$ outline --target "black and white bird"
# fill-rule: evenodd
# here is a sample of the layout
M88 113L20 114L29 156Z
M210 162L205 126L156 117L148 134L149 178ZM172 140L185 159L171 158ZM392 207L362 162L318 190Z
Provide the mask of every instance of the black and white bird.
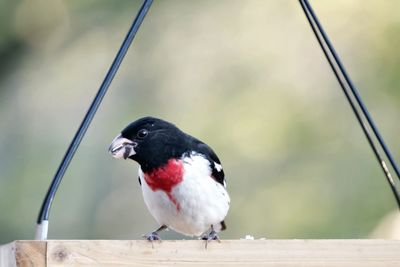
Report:
M110 153L114 158L132 159L140 165L138 171L139 179L145 203L160 227L156 230L144 236L151 241L160 239L158 233L163 230L169 228L185 235L192 236L201 236L205 240L219 240L217 232L227 229L224 220L228 212L230 204L230 198L226 190L226 184L222 167L220 161L215 153L208 145L185 133L169 122L151 117L144 117L129 124L112 142L109 148Z

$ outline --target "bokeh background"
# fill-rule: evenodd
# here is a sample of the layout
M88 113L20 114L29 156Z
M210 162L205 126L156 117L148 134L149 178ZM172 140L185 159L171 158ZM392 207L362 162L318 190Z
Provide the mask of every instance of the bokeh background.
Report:
M64 178L51 210L49 237L53 239L136 239L157 226L145 207L137 180L137 164L132 162L114 160L107 153L108 144L125 125L141 116L152 115L166 119L211 145L218 153L225 168L232 205L227 220L228 229L221 238L240 238L247 234L260 238L347 238L392 237L387 233L396 210L395 202L383 175L316 41L297 1L229 0L211 1L159 0L154 3ZM33 238L36 218L42 199L72 137L78 127L142 1L70 0L0 0L0 243ZM312 3L397 160L399 160L400 68L400 2L396 0L379 1L321 0ZM183 238L171 231L161 235L165 238Z

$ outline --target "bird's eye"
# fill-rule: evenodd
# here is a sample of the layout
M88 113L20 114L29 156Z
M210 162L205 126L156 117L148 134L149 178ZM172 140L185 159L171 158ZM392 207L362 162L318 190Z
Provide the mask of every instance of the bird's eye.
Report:
M138 131L137 136L137 137L141 139L145 138L148 134L148 131L146 129L142 129Z

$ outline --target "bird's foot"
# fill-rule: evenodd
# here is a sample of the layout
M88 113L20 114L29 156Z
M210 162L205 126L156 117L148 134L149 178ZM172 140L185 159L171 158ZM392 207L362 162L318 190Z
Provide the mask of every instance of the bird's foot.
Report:
M151 242L153 249L154 247L153 241L157 241L161 242L161 239L158 234L161 231L167 229L167 226L165 225L161 225L158 229L154 231L144 235L142 237L146 239Z
M158 234L157 232L153 232L143 235L143 238L147 239L149 241L161 241L161 239Z
M208 243L214 240L219 241L217 242L221 242L218 235L217 236L217 232L213 230L212 229L208 235L204 235L201 239L206 241L205 243L205 247L207 250Z
M151 242L153 249L154 247L153 241L157 241L161 242L161 239L156 231L149 233L142 236L144 238L150 242Z

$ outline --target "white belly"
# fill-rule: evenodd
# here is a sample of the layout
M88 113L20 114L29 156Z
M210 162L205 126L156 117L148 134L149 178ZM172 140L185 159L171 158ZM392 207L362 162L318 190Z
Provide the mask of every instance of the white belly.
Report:
M191 236L199 236L205 232L213 225L215 230L219 232L220 222L223 221L229 209L230 199L228 194L225 188L211 177L211 169L207 160L201 156L197 155L193 155L183 160L183 181L174 187L171 192L170 197L162 190L153 191L146 183L143 173L139 167L139 177L141 181L144 200L150 212L160 225L164 225L178 232ZM175 203L170 198L175 199Z

